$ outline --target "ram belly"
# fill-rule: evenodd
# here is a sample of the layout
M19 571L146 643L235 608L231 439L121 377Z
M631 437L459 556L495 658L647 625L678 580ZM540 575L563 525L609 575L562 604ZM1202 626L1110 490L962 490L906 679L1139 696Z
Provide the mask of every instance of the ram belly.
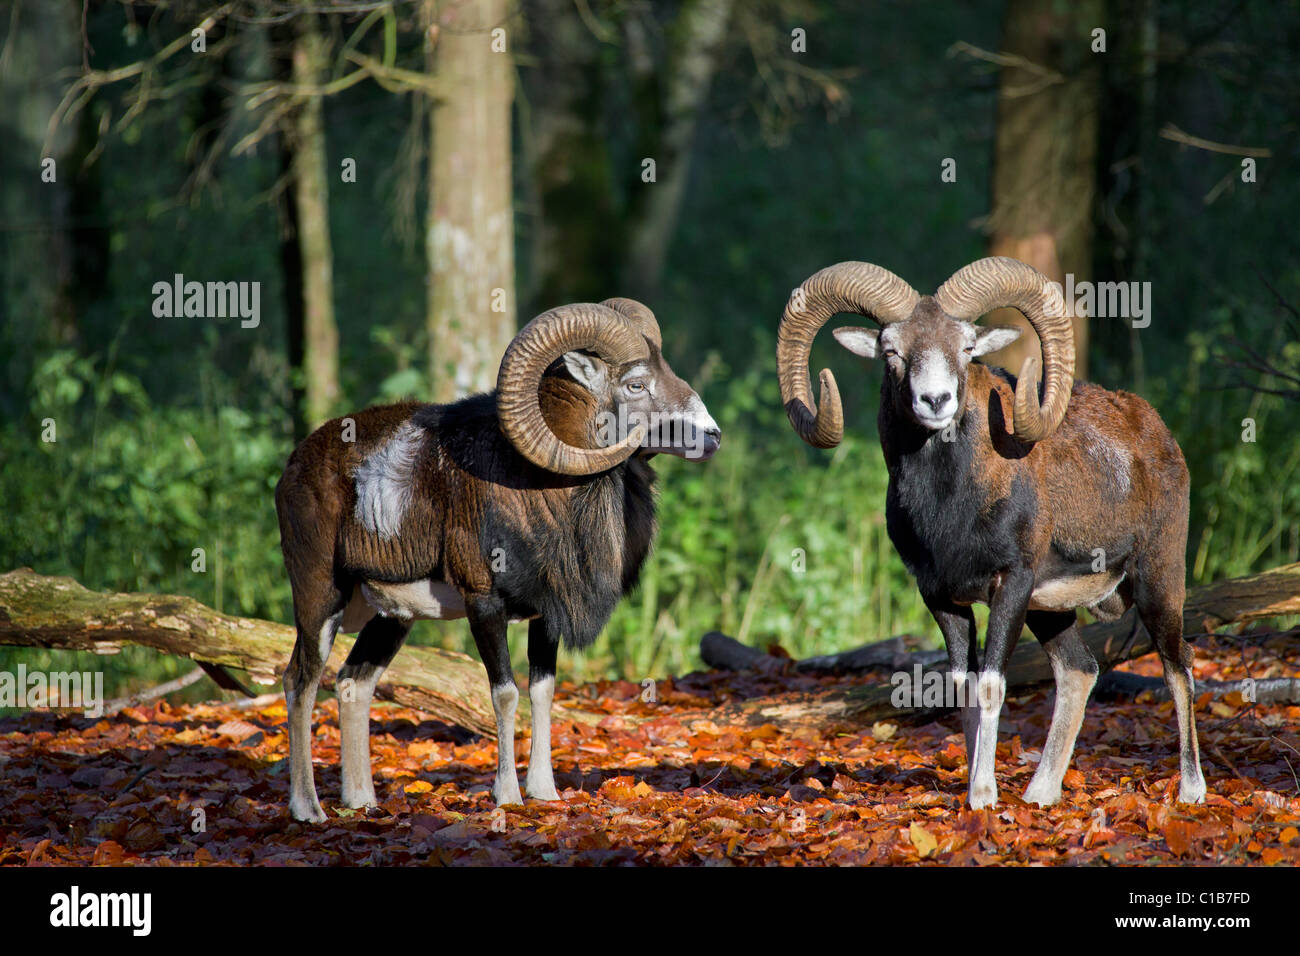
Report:
M1099 573L1057 577L1036 583L1028 605L1029 609L1043 611L1071 611L1081 607L1092 607L1111 596L1125 577L1123 571L1110 570Z
M433 579L423 579L411 582L399 583L365 581L355 586L349 603L345 609L339 630L344 633L358 633L376 614L407 620L452 620L464 618L467 614L464 601L459 591L445 582ZM531 618L511 618L510 623L517 623Z

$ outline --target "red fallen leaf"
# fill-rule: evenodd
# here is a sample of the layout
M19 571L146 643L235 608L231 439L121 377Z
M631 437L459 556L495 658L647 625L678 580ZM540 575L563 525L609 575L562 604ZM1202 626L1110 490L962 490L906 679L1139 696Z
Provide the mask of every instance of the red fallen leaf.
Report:
M605 781L599 789L600 794L610 800L631 800L640 795L636 792L634 779L626 774Z
M92 865L99 866L108 866L120 864L126 855L122 846L110 839L99 844L95 849L92 860Z
M1063 786L1072 789L1079 789L1085 787L1085 778L1083 773L1076 769L1071 769L1066 771L1063 777Z
M1173 819L1167 822L1164 829L1165 840L1171 851L1176 855L1182 857L1190 856L1195 848L1199 850L1200 843L1197 837L1197 824L1193 821Z

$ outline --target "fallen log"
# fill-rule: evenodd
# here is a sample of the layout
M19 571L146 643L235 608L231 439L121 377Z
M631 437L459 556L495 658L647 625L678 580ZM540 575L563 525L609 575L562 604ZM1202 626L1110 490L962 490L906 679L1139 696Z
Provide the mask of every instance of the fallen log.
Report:
M189 597L141 593L92 592L71 578L42 576L26 568L0 575L0 644L93 652L105 655L117 654L127 642L219 667L231 667L247 672L253 685L278 685L295 643L295 629L275 622L224 615ZM467 655L435 648L407 646L398 654L376 689L376 696L428 713L432 718L487 735L495 734L495 722L483 666ZM340 635L332 659L343 661L353 639ZM324 681L333 683L338 668L328 667Z
M1277 704L1300 705L1300 678L1275 677L1232 681L1196 681L1195 692L1197 698L1208 692L1215 700L1234 693L1241 694L1243 701L1265 705ZM1172 698L1163 678L1144 676L1127 672L1113 671L1101 677L1092 695L1098 699L1109 700L1135 697L1148 691L1156 701L1166 701Z
M913 706L914 697L895 696L900 684L912 687L941 686L948 669L946 655L928 653L905 660L893 670L907 674L907 680L779 694L726 703L707 715L714 723L773 724L783 728L812 724L827 728L857 728L881 720L928 719L951 708L945 705L927 706L928 696L921 694L921 706ZM1300 562L1257 574L1192 588L1184 604L1183 632L1191 639L1227 626L1283 615L1300 614ZM1150 636L1131 610L1119 620L1082 626L1081 636L1105 672L1118 663L1153 651ZM1032 639L1019 642L1006 668L1007 691L1037 687L1054 679L1046 656ZM716 632L708 634L707 658L764 669L753 657L737 649L738 642ZM832 656L847 660L857 652ZM760 657L770 656L756 649L748 648ZM900 699L907 700L906 706L897 706ZM701 655L707 654L702 640Z
M893 637L847 651L796 660L767 652L744 644L720 632L708 632L701 640L700 654L703 661L713 669L730 670L755 670L765 673L781 673L789 669L798 673L819 674L848 674L876 670L896 670L910 667L916 663L927 665L946 658L946 651L931 651L909 652L900 637Z

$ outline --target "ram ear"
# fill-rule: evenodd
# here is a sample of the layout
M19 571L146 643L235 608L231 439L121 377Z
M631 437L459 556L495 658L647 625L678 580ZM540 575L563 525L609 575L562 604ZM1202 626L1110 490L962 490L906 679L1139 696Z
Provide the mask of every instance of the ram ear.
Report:
M877 358L879 346L878 339L881 330L859 327L842 327L834 330L833 334L836 340L845 348L854 354L866 358Z
M563 356L563 364L576 381L584 386L594 394L600 394L606 389L608 378L608 366L600 358L582 351L570 351Z
M1019 328L990 326L977 328L974 356L982 356L997 351L1009 345L1021 336L1023 330Z

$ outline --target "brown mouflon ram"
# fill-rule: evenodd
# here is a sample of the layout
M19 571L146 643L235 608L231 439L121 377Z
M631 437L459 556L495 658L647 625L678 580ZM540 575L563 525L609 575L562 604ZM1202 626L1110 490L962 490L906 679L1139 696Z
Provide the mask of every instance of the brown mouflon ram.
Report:
M311 757L311 720L317 687L337 632L361 631L338 675L343 804L354 809L376 803L369 757L369 706L377 680L405 640L414 619L467 619L489 678L497 725L498 761L493 796L499 804L522 802L514 762L514 716L518 697L507 645L507 623L527 619L532 738L525 793L537 799L558 800L550 760L550 715L558 642L580 649L594 641L620 598L634 587L656 531L651 457L658 452L705 461L718 449L721 434L698 396L664 361L659 326L648 308L631 300L614 298L603 303L567 305L540 315L519 332L502 358L496 391L445 405L409 403L374 408L322 425L292 453L275 493L283 553L292 588L297 642L284 676L290 744L290 813L299 820L325 820L315 789Z
M1192 651L1181 635L1190 480L1180 449L1157 413L1140 396L1073 381L1075 342L1058 286L1023 262L995 256L958 270L933 296L920 296L900 278L876 265L847 261L820 271L794 290L779 327L777 357L782 398L795 431L814 447L831 448L842 439L844 415L833 375L822 370L819 406L813 407L807 364L813 337L833 314L846 311L871 318L880 328L839 328L834 336L849 352L885 361L877 426L889 477L886 507L887 531L944 635L966 736L969 803L976 809L996 804L995 749L1006 662L1026 623L1048 655L1056 682L1056 700L1046 744L1024 799L1043 806L1056 803L1099 666L1078 633L1077 607L1111 620L1133 606L1154 640L1175 705L1181 748L1181 801L1195 804L1205 798L1193 709ZM1046 376L1040 395L1038 357L1027 359L1018 377L971 360L1010 344L1020 331L972 324L994 308L1018 308L1039 335ZM990 606L983 667L978 667L974 602Z

